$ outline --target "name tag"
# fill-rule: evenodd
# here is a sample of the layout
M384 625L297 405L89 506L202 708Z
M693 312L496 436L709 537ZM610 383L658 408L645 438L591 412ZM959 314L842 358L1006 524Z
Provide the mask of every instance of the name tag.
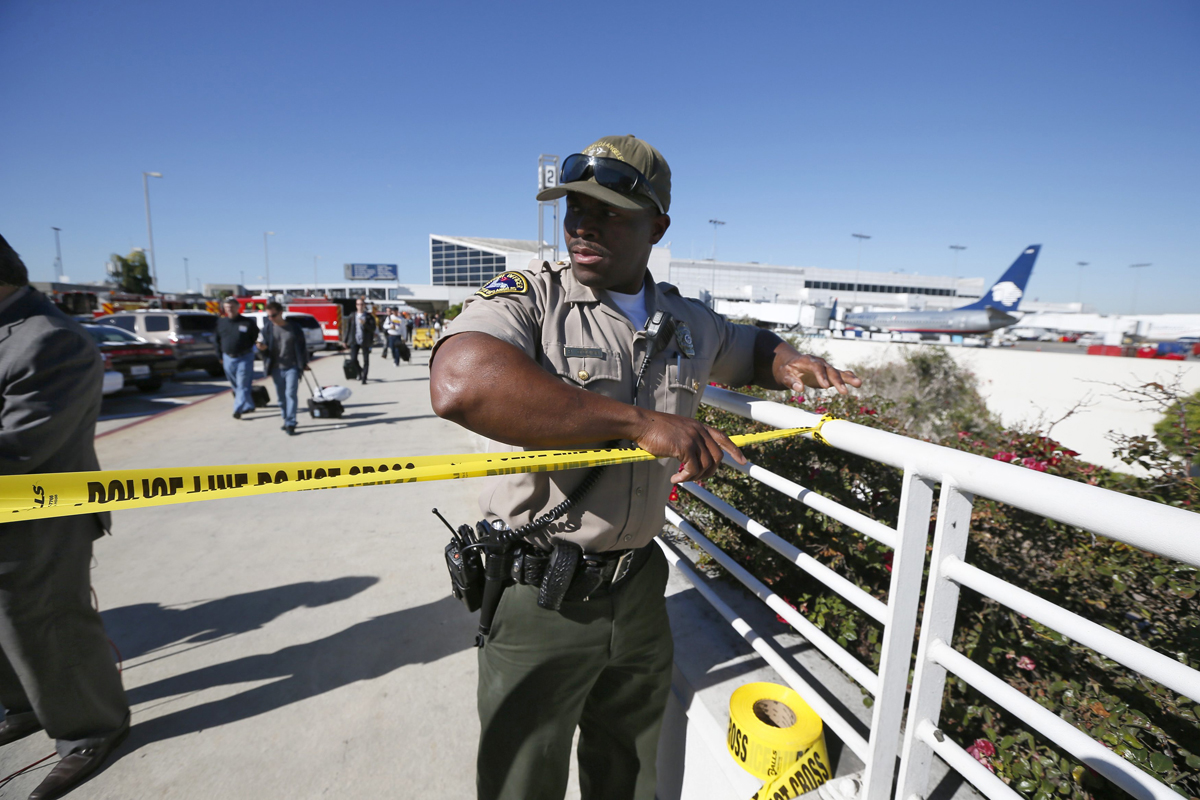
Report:
M606 360L606 354L601 348L587 347L565 346L565 357L572 357L597 358L602 360Z
M248 331L248 326L244 324L238 326L240 332L244 333Z

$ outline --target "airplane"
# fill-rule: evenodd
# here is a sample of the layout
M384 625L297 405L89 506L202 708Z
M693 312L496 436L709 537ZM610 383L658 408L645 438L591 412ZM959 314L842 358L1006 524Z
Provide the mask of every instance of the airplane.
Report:
M892 311L847 313L844 318L845 324L861 328L883 331L910 332L925 334L979 334L1009 326L1017 322L1019 318L1009 313L1017 310L1041 247L1035 244L1026 248L987 293L976 302L948 311Z

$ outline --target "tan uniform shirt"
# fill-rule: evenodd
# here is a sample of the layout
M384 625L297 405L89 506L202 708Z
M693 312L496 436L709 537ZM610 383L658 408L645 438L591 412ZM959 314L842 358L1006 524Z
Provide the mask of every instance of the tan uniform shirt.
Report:
M469 331L483 332L518 347L542 367L572 385L642 408L694 417L709 380L740 387L753 380L756 328L732 324L697 301L681 297L674 285L656 283L647 275L645 296L647 316L662 308L689 330L695 356L689 357L681 334L651 361L635 402L635 380L647 343L645 332L626 318L604 290L594 290L577 282L568 264L542 263L539 270L503 273L465 303L462 313L448 325L446 337ZM646 546L661 530L672 477L680 463L672 458L629 465L610 466L580 504L534 537L544 547L559 538L575 541L588 553ZM480 497L480 507L489 519L499 518L515 529L561 503L584 479L587 469L499 477ZM597 442L579 448L615 446L613 442Z

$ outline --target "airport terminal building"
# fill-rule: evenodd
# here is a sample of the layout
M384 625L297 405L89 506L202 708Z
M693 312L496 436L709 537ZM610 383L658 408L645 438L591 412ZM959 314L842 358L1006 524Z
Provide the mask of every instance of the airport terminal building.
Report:
M656 279L675 284L683 295L702 299L711 304L720 301L794 304L832 305L835 298L844 306L877 306L928 309L949 309L978 299L985 289L983 278L960 278L805 267L765 265L754 262L673 259L669 247L655 247L652 252L649 269ZM530 262L538 259L538 242L531 240L494 239L430 234L430 283L435 286L480 287L498 272L528 268Z
M767 307L785 308L784 317L794 317L798 306L832 306L836 299L841 308L945 310L976 301L986 288L982 277L958 278L895 272L880 272L673 258L669 247L654 247L649 266L654 279L675 284L684 296L697 298L724 314L772 320ZM405 303L426 310L441 310L462 301L500 272L526 269L539 262L538 243L534 240L429 235L429 281L427 285L374 281L272 283L270 290L298 296L321 295L337 299L361 297L378 304ZM244 287L253 292L267 291L265 284ZM548 247L542 251L546 259L554 258Z

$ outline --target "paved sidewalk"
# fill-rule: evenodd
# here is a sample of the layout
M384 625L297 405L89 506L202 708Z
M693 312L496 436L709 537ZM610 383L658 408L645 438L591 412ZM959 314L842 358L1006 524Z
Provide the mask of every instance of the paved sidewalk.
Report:
M110 636L124 658L124 681L132 704L134 729L110 766L71 797L130 800L140 798L260 800L327 797L474 798L476 657L473 642L477 619L450 596L442 551L448 536L429 510L435 505L454 523L477 520L481 479L273 495L116 512L113 535L97 541L93 581ZM302 412L296 437L285 435L276 405L234 421L227 395L154 417L96 440L103 468L203 465L474 452L482 440L432 414L428 396L427 353L417 353L409 366L373 359L371 384L348 383L354 393L341 420L313 420ZM714 720L712 748L690 734L678 704L669 706L659 769L662 797L749 797L758 784L747 776L721 777L729 695L745 681L780 679L677 573L667 589L680 691L693 692ZM724 580L711 586L854 717L870 718L858 689L759 602ZM42 733L0 749L0 778L50 753L53 743ZM25 798L57 758L0 788L0 798ZM322 384L343 383L340 356L314 362ZM861 767L855 758L829 738L839 775ZM960 783L951 775L931 795L948 800ZM578 799L574 762L567 800Z
M428 510L435 505L452 521L476 520L479 479L289 494L117 512L112 536L97 541L93 581L110 635L125 660L123 676L133 708L134 730L110 767L73 795L90 798L470 797L474 794L473 762L476 742L474 620L449 594L442 550L448 535ZM276 405L235 422L221 397L98 439L98 454L105 469L462 452L475 449L471 435L431 414L425 353L406 366L373 359L371 384L356 383L342 420L313 420L301 413L297 437L285 436ZM52 742L40 733L0 750L0 777L52 752ZM0 789L0 797L26 797L54 760ZM338 356L314 363L323 383L343 383Z

